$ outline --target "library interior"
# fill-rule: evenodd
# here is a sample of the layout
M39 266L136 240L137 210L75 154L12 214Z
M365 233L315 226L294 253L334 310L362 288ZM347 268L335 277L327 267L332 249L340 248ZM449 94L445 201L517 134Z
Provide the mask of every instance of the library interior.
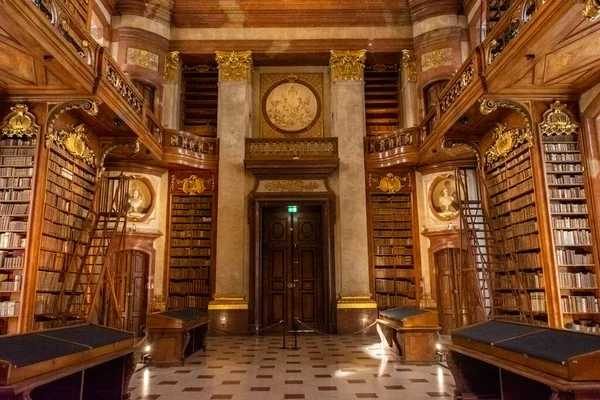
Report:
M600 142L600 0L0 0L0 400L255 399L428 399L600 400L600 195Z

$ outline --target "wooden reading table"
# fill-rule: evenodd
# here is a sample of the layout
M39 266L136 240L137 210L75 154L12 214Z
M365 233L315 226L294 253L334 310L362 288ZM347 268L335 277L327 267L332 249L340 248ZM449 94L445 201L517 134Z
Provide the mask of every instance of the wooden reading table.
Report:
M96 325L84 324L30 333L5 336L0 337L0 400L121 400L129 398L128 385L136 365L134 353L134 337L132 333Z
M496 321L495 320L454 330L451 335L452 342L445 345L450 351L447 360L456 382L455 398L466 399L497 399L510 400L514 399L533 400L541 399L566 400L600 399L600 336L572 331L515 323Z
M431 362L435 361L435 348L437 333L440 329L438 322L438 316L437 312L423 309L405 307L401 307L379 312L378 331L383 342L388 344L392 351L400 356L403 361L412 362Z
M174 366L184 364L186 358L200 349L205 349L205 339L208 328L208 313L192 309L177 309L162 312L149 314L147 317L147 328L152 349L151 358L153 365Z

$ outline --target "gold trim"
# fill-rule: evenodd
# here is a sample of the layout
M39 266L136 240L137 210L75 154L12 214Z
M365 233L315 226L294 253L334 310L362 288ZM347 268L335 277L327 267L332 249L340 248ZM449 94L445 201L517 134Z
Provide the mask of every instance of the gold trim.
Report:
M435 50L421 55L421 69L423 72L444 66L451 66L453 63L453 48L443 48L441 49Z
M164 78L163 76L164 81L175 81L179 78L177 72L182 71L182 61L178 51L173 51L165 54L165 65Z
M490 164L502 158L506 157L508 153L518 146L526 142L529 142L531 138L526 135L525 132L518 128L508 128L507 124L498 123L493 133L493 141L486 153L486 160L488 164Z
M87 143L87 137L85 131L85 127L82 123L72 127L72 131L62 130L50 138L47 134L46 141L47 144L52 143L65 150L73 156L79 158L89 165L95 167L96 163L95 153L89 147Z
M216 57L215 59L218 65L219 75L219 81L249 81L251 74L253 64L252 53L251 51L235 52L215 51Z
M514 111L518 113L523 119L525 126L522 131L521 137L522 141L518 145L526 141L531 143L533 140L533 135L531 129L531 124L529 116L522 105L508 101L502 100L495 100L482 98L480 101L480 112L484 115L488 115L495 111L499 108L506 108Z
M208 310L248 310L248 303L246 300L244 295L240 294L215 294L213 301L210 302L208 306Z
M600 18L600 0L587 0L582 11L583 16L593 22L594 21L599 18Z
M404 79L409 82L416 82L417 78L416 63L416 56L414 50L402 50L402 74Z
M407 186L401 182L406 179L406 177L402 178L398 176L391 173L389 173L382 177L379 183L378 188L382 191L389 194L393 194L398 192Z
M59 104L51 109L48 115L48 121L46 125L46 129L45 142L47 147L52 141L57 140L55 133L55 125L60 116L64 113L76 109L81 109L89 115L92 116L96 116L99 111L99 106L102 102L86 99L82 99L80 100L74 100Z
M3 126L1 131L3 135L10 137L31 137L36 136L39 131L39 126L35 124L34 115L28 112L28 107L24 104L17 104L11 108L11 112L5 118L5 123Z
M342 51L330 50L330 65L333 81L360 81L364 80L364 71L366 56L366 50L350 51Z
M338 309L377 309L377 304L372 298L371 293L347 293L345 294L340 294L340 298L338 299L337 306Z
M288 180L278 180L280 181L270 182L265 185L265 190L272 192L311 192L315 190L319 187L318 183L314 181Z
M544 114L544 122L539 125L543 135L549 136L556 135L567 135L576 133L579 127L578 123L572 121L572 118L566 109L566 104L561 104L559 100L550 105L550 109Z
M126 55L126 63L130 65L136 65L148 69L155 71L158 71L159 65L159 55L142 49L130 47L131 48L127 48Z
M187 194L191 195L195 195L200 194L206 190L209 184L214 190L214 180L212 176L206 180L195 175L190 175L189 177L181 180L176 179L173 175L172 182L172 189L175 187L175 183L179 185L178 189Z

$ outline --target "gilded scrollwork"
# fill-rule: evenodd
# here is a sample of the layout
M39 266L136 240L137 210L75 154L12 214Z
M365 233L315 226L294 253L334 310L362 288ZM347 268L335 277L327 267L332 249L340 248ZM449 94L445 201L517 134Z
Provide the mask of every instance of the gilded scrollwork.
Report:
M410 182L410 176L408 175L400 177L391 173L388 173L380 179L379 182L378 188L382 191L389 194L393 194L398 192L406 188ZM408 179L408 184L406 183Z
M214 177L212 176L208 178L202 178L195 175L190 175L189 177L182 179L178 179L174 176L172 176L171 181L171 189L173 190L177 189L182 191L183 193L191 195L197 195L202 193L210 187L211 190L214 190Z
M493 141L492 143L486 152L486 161L488 165L507 156L510 151L522 144L531 141L531 135L526 135L523 130L516 127L509 127L508 124L498 123L493 133Z
M219 81L249 81L253 64L252 53L251 51L235 52L216 51L216 61L218 65L219 75Z
M1 130L3 136L12 137L32 137L37 135L39 131L39 126L35 124L35 118L32 114L28 112L28 107L24 104L17 104L10 108L12 112L7 115Z
M48 115L48 121L46 127L45 141L47 145L56 140L55 125L59 117L66 112L73 110L80 109L82 110L91 116L96 116L99 111L99 106L102 102L86 99L74 100L59 104L51 109Z
M402 50L402 73L405 80L411 82L416 82L417 78L416 63L416 56L414 50Z
M422 71L426 71L444 66L451 66L453 63L453 52L452 48L443 48L426 53L421 56L421 67Z
M173 51L165 54L165 68L163 80L167 81L176 81L178 73L182 68L182 61L178 51Z
M315 190L319 187L318 183L314 181L292 180L277 180L279 181L270 182L265 185L265 190L272 192L311 192Z
M159 60L159 56L157 54L150 52L146 50L135 48L128 48L126 54L127 64L136 65L151 70L158 71Z
M458 80L453 83L449 90L445 92L439 103L440 107L441 114L444 114L450 107L458 98L474 79L475 73L475 68L473 63L470 63L467 67L461 74Z
M600 18L600 0L586 0L584 7L582 11L583 16L591 21L595 21L596 19Z
M342 51L330 50L330 65L333 81L360 81L364 79L364 71L366 56L366 50L350 51Z
M192 138L187 136L174 133L171 133L169 139L169 143L171 147L176 147L185 150L194 151L192 152L208 155L216 155L216 142L214 142L214 139L200 137L197 139Z
M53 143L60 148L66 150L69 154L82 160L87 164L93 167L96 165L96 158L94 152L89 147L87 143L87 137L85 131L85 127L82 123L74 126L69 130L59 130L56 135L51 138L46 137L46 144Z
M108 81L116 90L124 100L125 100L138 116L142 116L142 110L143 100L138 96L134 90L128 83L120 74L118 71L109 64L107 67L107 74L106 76Z
M578 123L573 121L566 109L566 104L562 104L558 101L555 101L550 107L550 109L544 114L544 121L540 126L542 134L547 136L558 135L567 135L576 133L579 127Z
M532 134L530 118L528 114L522 105L508 101L502 100L497 100L481 98L480 101L480 112L484 115L488 115L495 111L499 108L506 108L514 111L518 113L523 119L525 125L522 131L521 135L523 136L524 140L529 142L533 140L533 134Z

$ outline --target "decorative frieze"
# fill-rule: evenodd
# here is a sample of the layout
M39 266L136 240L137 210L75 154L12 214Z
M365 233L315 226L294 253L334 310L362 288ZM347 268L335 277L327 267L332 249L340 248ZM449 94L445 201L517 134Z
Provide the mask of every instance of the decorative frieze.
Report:
M350 51L340 51L330 50L330 65L333 81L362 81L364 78L364 71L366 56L366 50Z
M249 81L251 74L253 63L252 55L251 51L235 52L216 51L216 61L218 65L219 73L219 81Z
M158 71L159 57L157 54L142 49L132 48L128 48L126 54L126 61L128 65L136 65L148 69L155 71Z
M265 184L264 188L269 192L312 192L318 189L320 185L318 181L293 180L280 180L276 181L271 181Z
M392 150L406 146L414 145L414 131L410 131L408 132L400 132L390 136L382 139L372 138L367 138L368 142L367 151L368 154L384 152Z
M452 48L443 48L426 53L421 56L421 69L423 72L444 66L451 66L453 63L453 52Z
M324 139L315 139L313 140L292 140L288 141L274 140L255 140L246 142L247 150L247 154L254 157L259 156L298 156L313 155L332 156L337 155L336 142Z

